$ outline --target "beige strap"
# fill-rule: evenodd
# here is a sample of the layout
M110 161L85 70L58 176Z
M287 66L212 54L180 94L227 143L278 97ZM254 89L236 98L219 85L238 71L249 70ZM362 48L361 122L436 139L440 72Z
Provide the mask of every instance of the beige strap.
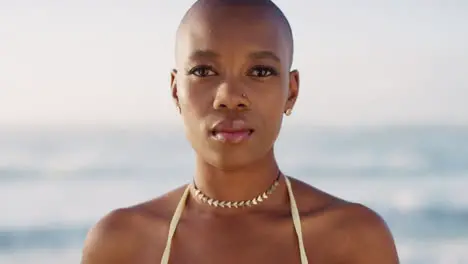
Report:
M189 193L190 188L190 184L185 190L177 206L169 226L169 230L165 249L161 260L161 264L168 264L169 262L170 253L171 249L172 241L174 235L177 227L177 225L180 219Z
M172 242L173 237L175 233L178 223L180 219L190 190L190 186L187 186L177 206L173 216L170 223L169 228L168 236L165 249L161 260L161 264L168 264L169 260ZM285 177L285 180L290 200L291 210L293 222L298 240L299 248L300 252L301 264L308 264L308 260L303 241L300 217L296 202L293 194L291 185L288 177Z
M308 260L305 248L304 246L302 230L301 225L300 215L298 209L292 189L290 182L288 178L289 177L285 177L285 180L287 188L289 193L289 197L291 206L291 212L292 214L293 222L296 232L298 240L299 248L300 252L301 264L308 264Z

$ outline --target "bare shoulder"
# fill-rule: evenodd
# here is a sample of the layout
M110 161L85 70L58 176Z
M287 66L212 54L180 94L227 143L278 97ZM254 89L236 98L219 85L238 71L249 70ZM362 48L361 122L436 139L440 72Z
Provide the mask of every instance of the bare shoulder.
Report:
M138 239L137 239L142 233L141 226L138 222L142 220L131 209L125 208L117 209L109 213L97 222L89 231L86 238L83 250L81 264L108 263L130 263L136 250Z
M298 180L294 180L295 193L297 189L297 200L303 221L305 236L309 235L310 239L304 238L309 248L321 248L321 252L328 252L324 255L327 263L355 263L364 264L368 263L395 264L399 263L396 249L393 237L384 219L375 211L364 205L347 201L327 193ZM320 246L315 242L316 238L320 241Z
M336 222L337 226L338 234L345 238L341 243L342 259L347 263L358 263L363 264L370 263L395 264L399 263L398 257L393 237L387 225L381 216L371 209L361 204L353 203L347 203L338 209Z
M104 216L89 230L84 243L81 262L83 264L111 264L146 263L145 259L149 257L149 254L153 254L152 258L158 257L158 253L163 249L171 216L175 208L176 199L181 198L178 196L182 187L155 199L129 207L116 209L108 213Z

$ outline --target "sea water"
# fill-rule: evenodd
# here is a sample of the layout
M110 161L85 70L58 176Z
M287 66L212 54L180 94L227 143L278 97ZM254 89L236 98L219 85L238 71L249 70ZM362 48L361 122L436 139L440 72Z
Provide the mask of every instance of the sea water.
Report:
M128 127L124 128L0 129L0 264L54 264L79 263L83 241L88 230L97 220L112 209L127 206L153 198L191 180L194 166L192 149L181 131L164 128L141 129ZM468 263L468 127L419 126L415 127L332 128L287 127L281 134L275 149L280 166L284 172L339 197L364 204L378 212L386 221L394 236L402 264L449 264Z

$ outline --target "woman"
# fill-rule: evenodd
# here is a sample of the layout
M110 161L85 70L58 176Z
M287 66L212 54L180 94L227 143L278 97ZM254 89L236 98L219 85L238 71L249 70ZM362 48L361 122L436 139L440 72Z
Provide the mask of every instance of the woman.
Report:
M361 205L343 201L282 173L275 159L274 143L279 133L284 115L290 115L297 98L299 89L299 72L290 70L293 54L293 39L289 24L281 11L271 1L217 0L206 0L195 3L186 14L177 32L176 67L171 76L172 96L184 122L187 137L196 153L196 169L192 182L151 201L128 208L118 209L105 216L89 232L83 253L82 264L155 263L256 263L369 263L390 264L399 263L392 237L384 222L376 213Z

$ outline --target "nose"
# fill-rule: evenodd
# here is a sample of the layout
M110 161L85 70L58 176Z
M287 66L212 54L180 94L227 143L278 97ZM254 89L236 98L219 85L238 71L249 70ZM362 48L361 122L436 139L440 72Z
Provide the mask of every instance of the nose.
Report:
M247 94L242 89L241 85L230 82L223 82L218 88L216 94L213 104L213 108L219 110L223 109L236 110L240 111L241 110L246 110L250 108L251 103L249 99Z

